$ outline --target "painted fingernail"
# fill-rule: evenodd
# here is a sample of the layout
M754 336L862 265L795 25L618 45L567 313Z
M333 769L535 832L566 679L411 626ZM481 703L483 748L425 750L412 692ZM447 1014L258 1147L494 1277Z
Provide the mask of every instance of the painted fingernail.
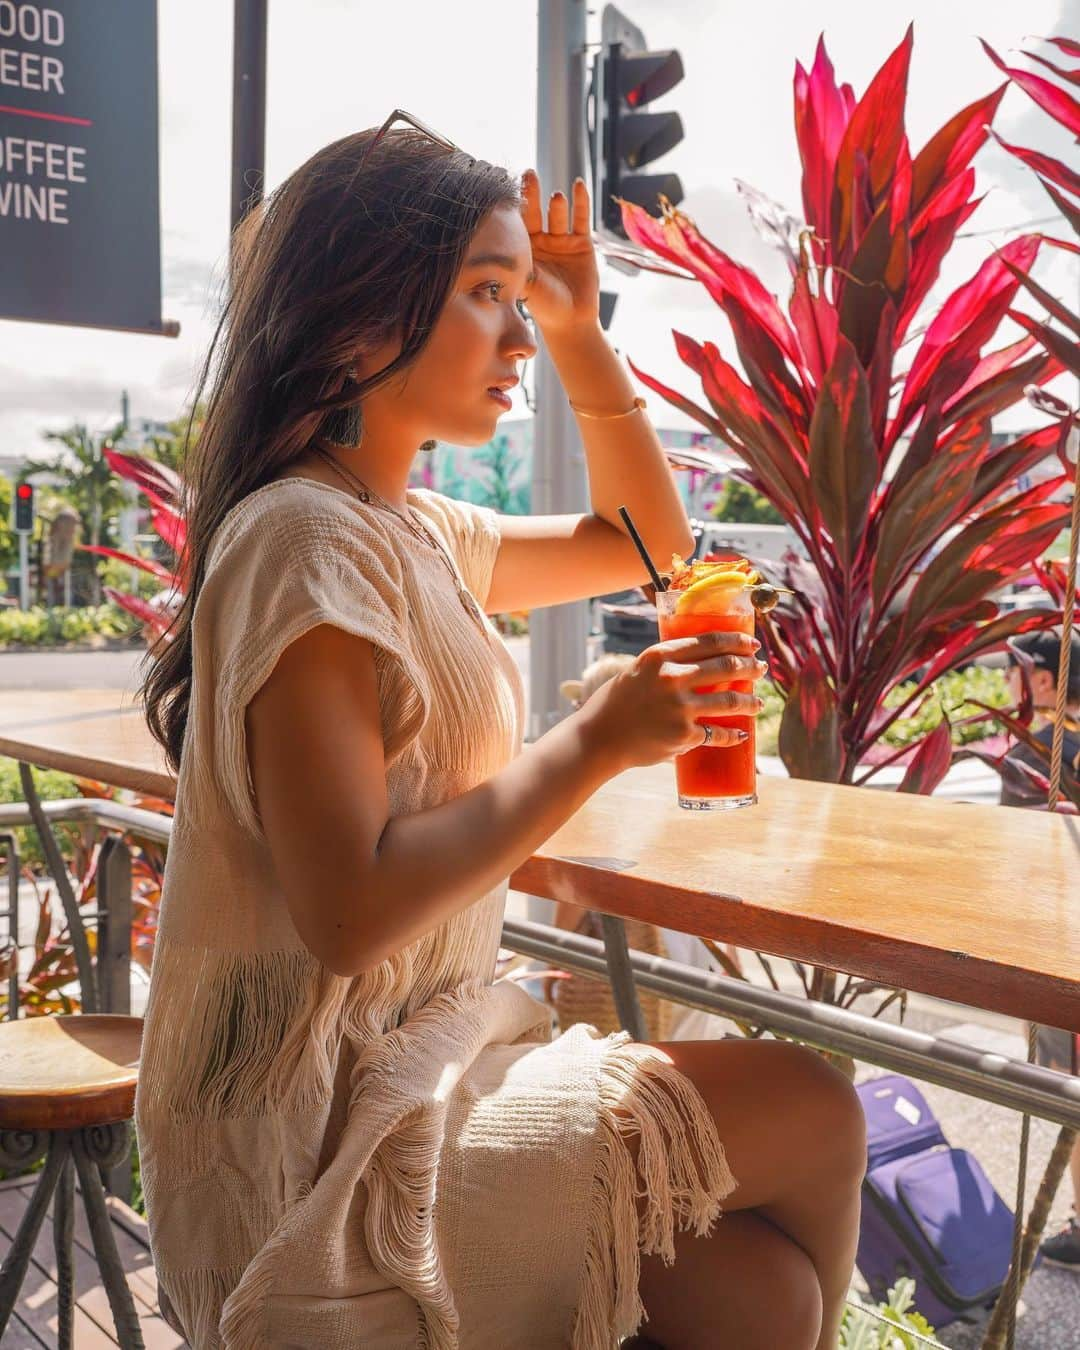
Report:
M746 741L749 737L749 733L743 730L739 730L735 732L737 742L741 743Z

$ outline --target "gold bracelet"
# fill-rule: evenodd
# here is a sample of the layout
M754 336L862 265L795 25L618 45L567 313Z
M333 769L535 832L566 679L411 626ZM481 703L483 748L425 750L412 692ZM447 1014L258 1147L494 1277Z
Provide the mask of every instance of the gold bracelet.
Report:
M578 407L571 402L570 406L573 411L580 416L597 420L613 420L622 418L646 407L646 400L641 397L636 397L631 408L623 412L609 413L600 413L588 412Z

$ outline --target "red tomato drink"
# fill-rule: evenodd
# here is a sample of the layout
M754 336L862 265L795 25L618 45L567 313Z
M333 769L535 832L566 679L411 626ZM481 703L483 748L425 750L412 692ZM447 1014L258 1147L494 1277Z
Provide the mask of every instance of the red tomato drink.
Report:
M698 722L747 731L747 740L731 746L703 746L676 756L675 763L679 806L695 810L725 810L756 804L756 774L755 718L748 716L705 716L698 718ZM688 598L686 588L656 593L660 641L715 632L755 633L755 612L750 600L750 584L739 586L718 584ZM746 694L754 691L750 681L727 681L694 687L696 694L728 688Z

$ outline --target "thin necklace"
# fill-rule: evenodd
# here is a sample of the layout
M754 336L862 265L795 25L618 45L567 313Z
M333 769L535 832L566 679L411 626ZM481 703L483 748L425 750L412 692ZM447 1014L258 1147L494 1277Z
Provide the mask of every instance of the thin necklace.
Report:
M344 465L324 447L313 441L310 448L316 453L347 483L354 489L362 502L375 505L391 513L404 523L412 534L434 550L450 573L463 606L487 637L488 630L483 613L454 566L445 549L427 527L415 517L410 508L407 516L389 503Z

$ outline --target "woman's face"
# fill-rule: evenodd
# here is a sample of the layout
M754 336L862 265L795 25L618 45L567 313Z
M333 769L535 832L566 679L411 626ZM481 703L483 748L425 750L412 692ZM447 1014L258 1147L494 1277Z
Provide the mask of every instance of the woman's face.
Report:
M522 312L533 268L528 234L517 210L506 206L492 211L477 229L443 311L423 352L402 376L377 390L365 402L366 415L407 423L420 440L430 437L458 445L481 445L492 438L499 416L510 409L509 389L519 381L521 364L537 351L530 324ZM399 349L388 345L359 363L361 375L381 369Z

